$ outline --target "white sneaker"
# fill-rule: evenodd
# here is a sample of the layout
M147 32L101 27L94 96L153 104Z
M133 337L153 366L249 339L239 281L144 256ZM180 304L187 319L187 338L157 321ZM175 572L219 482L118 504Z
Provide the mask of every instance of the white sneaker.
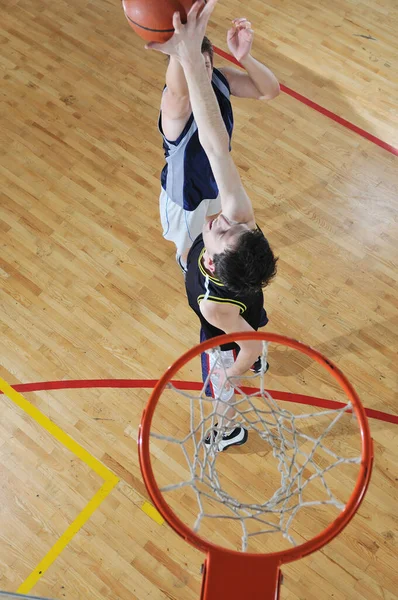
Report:
M248 438L248 431L244 427L238 426L233 429L222 434L218 442L215 442L217 435L218 431L214 429L208 434L204 441L204 442L207 447L211 447L213 444L217 443L217 451L221 452L227 449L228 447L236 445L241 445L245 444Z

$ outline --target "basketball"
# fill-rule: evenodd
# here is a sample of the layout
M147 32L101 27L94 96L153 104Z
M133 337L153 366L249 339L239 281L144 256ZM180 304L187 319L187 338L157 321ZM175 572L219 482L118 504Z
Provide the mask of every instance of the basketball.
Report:
M193 4L195 0L122 0L123 7L125 15L130 25L137 34L146 41L159 42L164 42L172 37L174 30L172 22L174 12L180 12L181 19L182 23L186 23L187 13Z

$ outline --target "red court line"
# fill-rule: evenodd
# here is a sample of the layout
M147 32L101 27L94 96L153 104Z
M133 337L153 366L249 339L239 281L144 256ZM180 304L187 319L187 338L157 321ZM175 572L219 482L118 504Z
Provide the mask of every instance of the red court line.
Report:
M91 380L66 380L11 385L17 392L29 392L68 389L110 388L117 389L125 388L129 389L138 388L154 388L158 380L138 379L95 379ZM327 409L335 409L343 407L345 403L310 396L275 390L267 390L274 399L281 400L309 405ZM398 424L398 416L372 409L365 408L367 416L384 422ZM174 381L170 382L178 389L192 391L201 390L203 386L201 382ZM243 387L242 390L248 394L255 392L257 388Z
M281 83L280 87L282 91L311 108L350 130L378 146L397 156L398 156L398 149L375 136L334 113L286 86ZM242 67L238 61L233 56L214 46L214 51L219 55L235 65Z

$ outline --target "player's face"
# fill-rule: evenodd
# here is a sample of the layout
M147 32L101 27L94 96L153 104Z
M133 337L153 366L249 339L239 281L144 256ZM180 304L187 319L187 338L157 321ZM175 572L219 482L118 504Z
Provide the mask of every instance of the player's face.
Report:
M210 81L212 78L213 68L210 56L207 52L204 52L203 54L205 61L206 68Z
M234 248L239 238L245 231L249 230L249 226L245 224L230 221L222 212L219 215L206 223L202 229L204 245L210 257L223 252L227 248Z

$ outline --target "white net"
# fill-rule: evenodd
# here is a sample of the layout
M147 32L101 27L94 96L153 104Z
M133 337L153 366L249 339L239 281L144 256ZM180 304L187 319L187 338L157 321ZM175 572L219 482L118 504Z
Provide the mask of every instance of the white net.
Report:
M267 344L263 343L260 372L245 379L249 388L236 378L227 376L217 389L217 383L223 380L230 365L228 354L217 348L212 349L209 372L202 388L198 392L185 391L171 383L162 395L158 421L151 434L151 452L157 456L159 475L157 479L166 482L160 489L178 516L204 537L209 537L221 545L231 545L243 551L275 551L269 541L256 544L251 543L266 535L277 534L294 546L312 537L330 523L344 507L354 484L356 473L361 460L358 442L359 431L349 403L337 409L311 409L274 400L265 387L267 363ZM231 439L244 441L248 433L250 445L227 445ZM221 521L239 526L239 542L234 527L220 528ZM216 394L215 400L205 395L210 383ZM178 424L173 427L170 412L178 416ZM295 526L298 515L303 515L301 528ZM178 492L172 501L168 494ZM318 511L316 519L312 517L314 509ZM346 443L355 437L356 443ZM226 445L227 452L221 452Z

